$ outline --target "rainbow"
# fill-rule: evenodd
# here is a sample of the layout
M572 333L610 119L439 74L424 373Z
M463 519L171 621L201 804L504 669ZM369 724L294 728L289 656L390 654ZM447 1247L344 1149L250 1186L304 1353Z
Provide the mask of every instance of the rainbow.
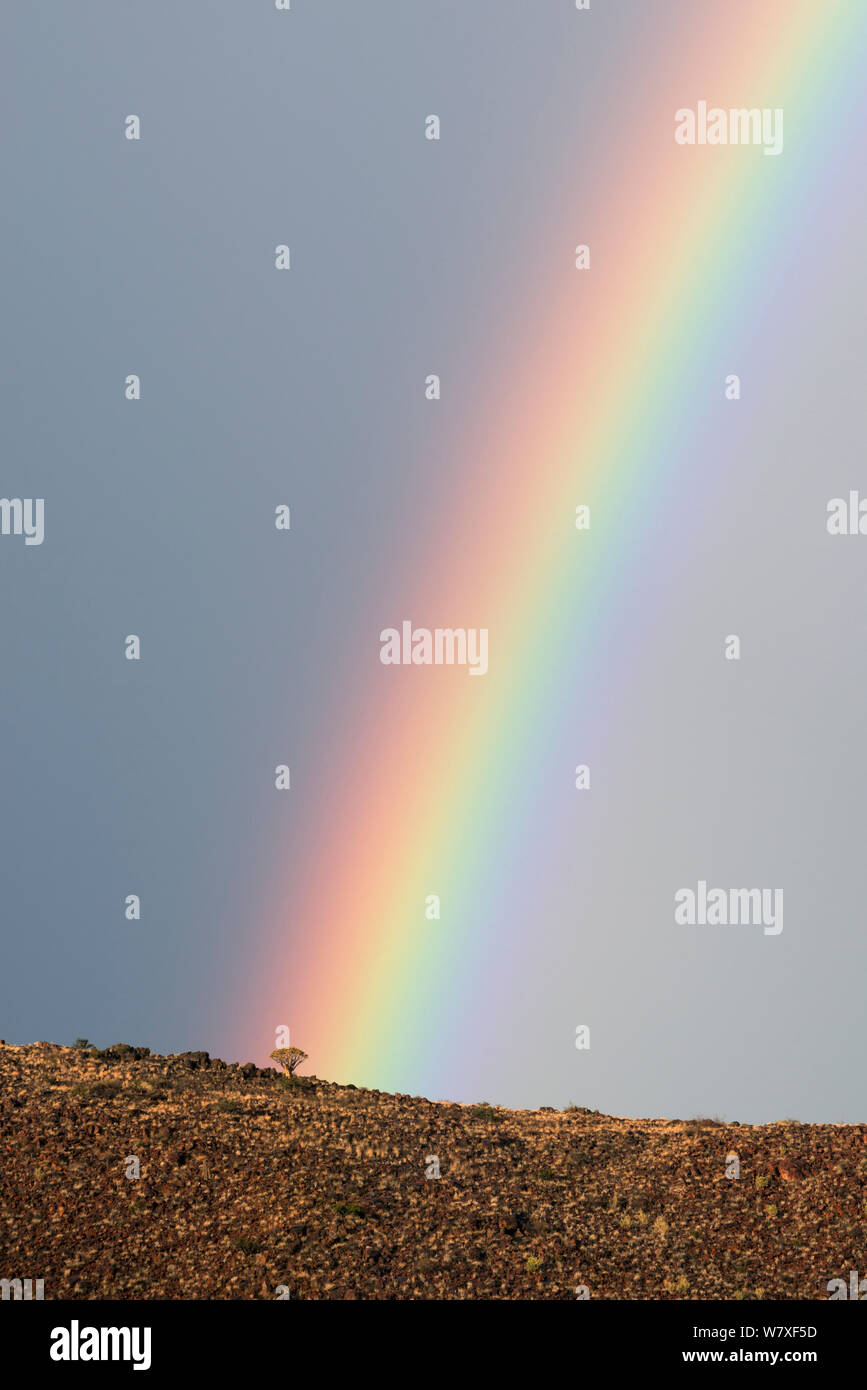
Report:
M319 1076L399 1091L455 1071L461 1017L476 1013L483 1047L485 1000L544 942L545 877L570 856L579 829L571 774L583 748L613 735L636 651L615 641L619 616L650 565L659 568L650 587L656 606L678 577L666 559L665 529L671 514L699 516L726 479L702 473L698 449L709 406L723 394L719 347L733 331L748 336L753 305L809 231L810 208L854 154L839 142L839 121L861 101L867 6L809 0L774 0L765 4L690 7L682 45L665 68L633 74L629 110L602 133L589 272L571 269L571 246L583 241L581 204L567 174L540 224L539 272L527 276L508 343L490 364L489 403L461 425L454 466L442 495L424 497L427 537L409 563L405 590L382 594L381 628L415 623L489 629L490 672L478 681L459 670L383 668L376 629L370 632L370 661L347 700L347 724L322 756L322 807L276 866L263 907L262 962L249 988L251 1042L265 1055L270 1023L288 1022ZM786 142L781 158L765 159L760 149L681 148L673 142L674 111L701 98L727 105L784 107ZM440 921L425 921L424 900L435 892L442 902ZM591 507L591 531L575 531L577 504ZM493 384L502 379L514 384L504 406ZM824 115L833 102L835 137Z

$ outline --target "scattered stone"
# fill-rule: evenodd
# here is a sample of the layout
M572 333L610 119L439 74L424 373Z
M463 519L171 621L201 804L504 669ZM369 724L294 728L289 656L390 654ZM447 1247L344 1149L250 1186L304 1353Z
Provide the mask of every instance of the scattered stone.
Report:
M398 1096L296 1076L291 1084L252 1063L230 1065L199 1051L166 1058L125 1043L99 1052L45 1044L3 1045L0 1051L0 1228L7 1259L45 1279L45 1299L274 1299L281 1284L295 1299L574 1299L576 1286L586 1283L592 1299L827 1299L827 1282L860 1245L867 1194L867 1126L782 1124L751 1126L614 1118L580 1107L519 1111ZM726 1154L740 1158L740 1178L726 1177ZM130 1155L140 1162L140 1177L127 1176Z

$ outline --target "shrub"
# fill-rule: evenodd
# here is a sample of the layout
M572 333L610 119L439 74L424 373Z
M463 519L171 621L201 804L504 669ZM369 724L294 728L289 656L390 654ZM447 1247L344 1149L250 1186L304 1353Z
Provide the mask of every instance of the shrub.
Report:
M251 1255L261 1253L262 1249L261 1243L253 1237L241 1237L235 1240L235 1244L238 1249L244 1253Z
M682 1296L686 1295L689 1291L690 1285L685 1275L680 1275L676 1281L668 1279L665 1283L665 1290L675 1295Z
M367 1213L365 1207L355 1202L350 1201L348 1202L339 1202L335 1203L335 1210L339 1216L357 1216L364 1217Z
M275 1074L273 1078L273 1084L280 1090L290 1093L296 1097L304 1090L314 1091L316 1083L314 1078L297 1074L293 1075L283 1074Z
M471 1109L470 1114L471 1118L479 1120L483 1120L492 1123L501 1122L503 1117L496 1112L488 1102L482 1102Z
M70 1095L87 1099L113 1099L123 1093L123 1088L120 1083L110 1080L78 1083L71 1088Z
M693 1136L697 1134L702 1133L705 1128L723 1126L727 1123L719 1117L703 1117L699 1116L693 1118L685 1123L684 1133Z

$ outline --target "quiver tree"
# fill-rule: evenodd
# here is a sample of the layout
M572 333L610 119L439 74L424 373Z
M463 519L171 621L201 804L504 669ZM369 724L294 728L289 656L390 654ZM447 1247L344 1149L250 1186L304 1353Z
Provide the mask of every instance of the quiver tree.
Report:
M291 1077L299 1065L307 1059L308 1055L298 1047L278 1048L271 1052L270 1058L278 1063L284 1070L285 1074Z

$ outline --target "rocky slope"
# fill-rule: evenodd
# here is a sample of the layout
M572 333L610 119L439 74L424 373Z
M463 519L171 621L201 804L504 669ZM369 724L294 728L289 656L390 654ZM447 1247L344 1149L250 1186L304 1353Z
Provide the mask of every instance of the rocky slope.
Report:
M694 1121L620 1119L584 1110L519 1112L366 1091L309 1078L289 1082L273 1071L225 1064L202 1053L160 1058L140 1049L86 1050L40 1044L0 1047L0 1278L44 1278L47 1298L256 1299L510 1298L743 1299L828 1298L827 1281L867 1265L863 1241L867 1195L867 1127L780 1123L756 1127ZM727 1177L728 1154L738 1155L740 1177Z

